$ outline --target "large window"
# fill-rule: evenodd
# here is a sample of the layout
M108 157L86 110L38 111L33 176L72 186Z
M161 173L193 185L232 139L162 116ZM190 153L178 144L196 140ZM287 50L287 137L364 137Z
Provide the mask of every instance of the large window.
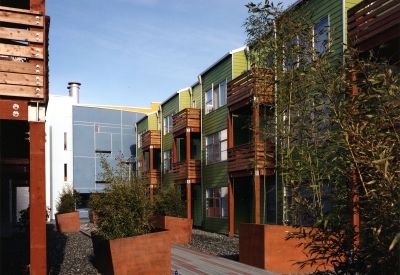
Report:
M206 114L207 114L225 105L226 105L227 99L227 94L226 90L227 90L226 86L226 82L225 80L217 84L213 85L212 89L206 92L205 98L206 106Z
M217 187L215 188L207 188L206 199L206 211L207 217L222 218L228 218L228 188L226 187Z
M313 32L313 37L314 41L313 45L316 52L319 53L324 53L328 50L329 46L328 41L328 33L329 27L328 17L326 17L314 25Z
M206 146L207 164L223 161L227 160L227 131L225 128L225 130L209 135L206 138Z
M173 119L172 118L175 113L176 112L174 112L169 115L164 117L164 135L165 135L172 132L173 123Z
M172 172L171 171L172 167L172 151L170 150L164 152L164 173Z

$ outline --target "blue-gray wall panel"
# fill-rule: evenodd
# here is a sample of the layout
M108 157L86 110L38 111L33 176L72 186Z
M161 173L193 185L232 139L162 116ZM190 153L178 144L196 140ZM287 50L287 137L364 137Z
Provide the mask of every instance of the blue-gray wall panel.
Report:
M95 146L94 139L94 128L93 126L89 126L73 125L73 155L76 156L82 156L93 157L94 151L95 149L94 144Z
M95 141L96 139L95 146L95 150L111 151L111 134L109 133L96 133L95 136Z
M74 168L74 188L80 191L81 188L90 189L94 191L95 189L95 159L93 158L79 157L75 157L73 166Z

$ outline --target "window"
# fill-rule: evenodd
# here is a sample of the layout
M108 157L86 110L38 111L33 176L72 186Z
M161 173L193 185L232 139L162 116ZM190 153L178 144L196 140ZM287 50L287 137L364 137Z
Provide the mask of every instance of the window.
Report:
M172 168L172 151L170 150L164 152L164 173L170 172Z
M100 126L96 125L95 126L95 132L100 132Z
M324 17L321 21L314 25L313 31L313 35L314 43L313 43L315 51L318 53L325 53L328 49L329 45L328 44L328 27L329 23L328 21L328 17Z
M138 148L141 148L142 146L142 135L147 131L145 130L143 131L138 134L138 138L137 143Z
M192 108L196 108L196 101L194 99L192 102Z
M64 150L67 150L67 132L64 132Z
M67 178L67 165L65 162L64 167L64 181L65 181L69 180Z
M227 131L225 128L225 130L209 135L206 138L206 146L207 164L223 161L227 160Z
M142 161L140 160L141 161L137 161L137 174L139 178L142 178Z
M206 196L206 211L207 217L222 218L228 218L228 188L226 187L218 187L216 188L207 188Z
M226 80L225 80L216 85L213 85L212 89L206 92L205 98L206 106L206 114L207 114L225 105L226 105L227 100L226 87Z
M173 123L173 119L172 118L175 113L176 112L174 112L169 115L165 117L164 118L164 135L165 135L172 132Z

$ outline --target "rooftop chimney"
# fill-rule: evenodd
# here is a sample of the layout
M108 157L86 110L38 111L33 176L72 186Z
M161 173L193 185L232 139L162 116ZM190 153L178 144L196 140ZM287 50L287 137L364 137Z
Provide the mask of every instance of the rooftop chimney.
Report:
M77 104L79 103L79 92L81 83L77 82L69 82L68 85L70 86L66 87L69 89L69 96L74 98L74 103Z

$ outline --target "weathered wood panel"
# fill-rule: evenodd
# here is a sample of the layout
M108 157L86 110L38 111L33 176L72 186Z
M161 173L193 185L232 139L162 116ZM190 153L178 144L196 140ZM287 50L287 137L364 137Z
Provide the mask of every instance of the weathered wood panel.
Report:
M0 44L0 54L5 55L23 57L38 59L43 59L44 57L43 50L43 46L42 45L32 46L21 46L4 44Z
M12 73L0 72L0 84L4 84L21 85L43 87L43 76L35 75L24 74Z
M6 60L1 60L0 58L0 72L20 73L25 74L30 74L43 75L44 71L43 65L43 61L36 60L32 60L31 63Z
M42 27L44 26L44 17L38 13L35 13L31 11L20 9L14 9L6 8L2 6L0 6L0 22L15 23L29 26ZM26 13L29 12L30 14Z
M41 88L32 87L28 86L10 85L4 84L0 84L0 95L7 96L12 96L25 97L42 99L44 96L43 89Z
M15 40L22 41L38 43L43 43L43 36L44 36L42 31L33 31L18 29L10 28L0 27L0 38Z

